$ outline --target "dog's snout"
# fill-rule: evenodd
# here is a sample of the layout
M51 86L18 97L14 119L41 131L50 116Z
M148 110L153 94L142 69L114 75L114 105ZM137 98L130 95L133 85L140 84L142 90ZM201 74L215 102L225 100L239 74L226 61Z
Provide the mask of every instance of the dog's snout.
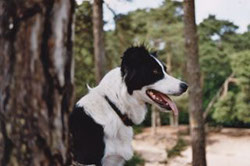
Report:
M180 87L183 93L184 92L187 90L188 86L186 83L182 82L181 84L180 82Z

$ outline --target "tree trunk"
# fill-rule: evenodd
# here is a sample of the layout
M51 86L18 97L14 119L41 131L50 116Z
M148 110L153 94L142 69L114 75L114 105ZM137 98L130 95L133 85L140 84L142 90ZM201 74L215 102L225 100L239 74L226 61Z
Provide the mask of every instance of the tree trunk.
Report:
M160 113L155 106L152 106L151 121L151 131L152 135L156 134L157 132L157 127L160 127L161 126L161 122Z
M198 39L196 30L195 15L195 11L194 0L184 0L184 23L185 43L187 58L187 75L189 87L189 102L190 124L191 134L192 140L192 144L193 166L206 166L205 138L204 124L202 108L202 90L200 82L200 68L199 64L198 45Z
M156 125L157 127L156 122L156 110L155 107L154 109L152 105L151 121L151 134L154 135L157 133L157 130Z
M104 41L103 22L103 0L94 0L93 7L93 26L94 44L94 48L95 66L95 74L96 82L98 83L102 78L105 72L104 71L104 67L105 61L104 63L105 58Z
M0 0L0 103L0 124L1 128L0 137L0 165L5 166L33 166L42 165L46 166L69 165L71 161L69 144L68 123L68 114L72 106L73 88L73 69L72 46L72 27L74 7L74 0L28 0L24 1L8 0Z

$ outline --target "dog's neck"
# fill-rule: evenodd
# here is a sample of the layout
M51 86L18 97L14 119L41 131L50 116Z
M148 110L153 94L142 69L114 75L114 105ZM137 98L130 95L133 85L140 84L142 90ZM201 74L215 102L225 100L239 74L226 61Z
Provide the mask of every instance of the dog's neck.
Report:
M134 94L130 95L127 90L127 87L121 76L120 68L117 68L112 70L106 75L105 76L100 83L95 89L100 92L103 96L107 96L116 106L120 110L122 114L126 114L132 121L135 124L139 124L144 120L146 113L147 109L144 101L139 97L137 93L132 93Z

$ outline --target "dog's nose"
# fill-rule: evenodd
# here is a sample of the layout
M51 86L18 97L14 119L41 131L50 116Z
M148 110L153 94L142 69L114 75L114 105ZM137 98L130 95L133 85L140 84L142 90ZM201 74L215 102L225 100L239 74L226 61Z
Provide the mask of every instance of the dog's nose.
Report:
M186 83L182 82L181 84L180 82L180 87L183 93L184 92L187 90L188 86Z

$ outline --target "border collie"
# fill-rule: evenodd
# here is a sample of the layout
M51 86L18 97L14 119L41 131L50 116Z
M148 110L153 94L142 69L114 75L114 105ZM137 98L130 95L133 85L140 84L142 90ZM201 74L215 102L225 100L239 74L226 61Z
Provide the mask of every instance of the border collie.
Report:
M73 111L70 116L69 124L73 143L73 153L76 161L84 165L89 165L93 164L97 166L122 166L126 160L130 160L133 155L131 143L133 135L132 125L139 124L144 120L147 110L146 103L155 104L161 111L167 111L172 110L175 115L179 114L177 108L173 101L167 95L180 95L188 89L187 84L167 74L166 67L161 61L157 59L155 54L149 53L143 45L137 47L131 47L126 50L122 58L121 67L117 67L106 74L97 87L89 89L89 93L80 99L76 104Z

